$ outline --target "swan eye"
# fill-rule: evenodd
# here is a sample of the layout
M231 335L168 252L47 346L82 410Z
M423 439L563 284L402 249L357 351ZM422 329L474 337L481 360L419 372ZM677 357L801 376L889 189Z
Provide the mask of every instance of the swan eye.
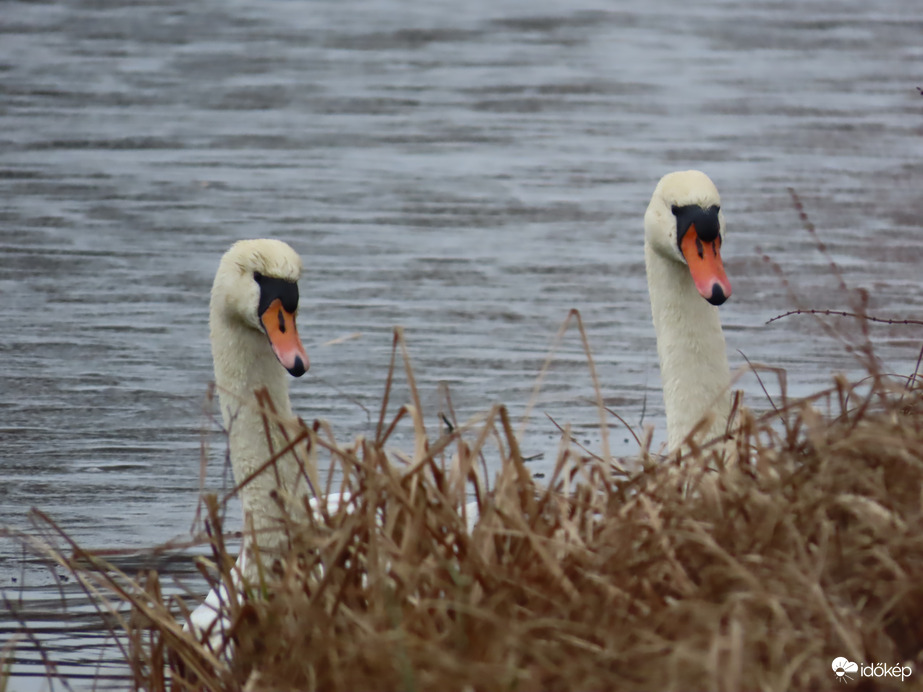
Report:
M682 240L689 228L694 226L697 235L702 242L711 243L720 233L720 223L717 204L705 208L695 204L688 205L673 205L672 211L676 219L676 244L681 247Z
M679 208L676 204L672 205L671 210L673 215L676 216L678 215Z
M261 316L275 299L281 299L284 309L293 315L297 310L299 298L298 287L296 282L276 277L266 276L254 270L254 278L260 287L260 296L257 313Z

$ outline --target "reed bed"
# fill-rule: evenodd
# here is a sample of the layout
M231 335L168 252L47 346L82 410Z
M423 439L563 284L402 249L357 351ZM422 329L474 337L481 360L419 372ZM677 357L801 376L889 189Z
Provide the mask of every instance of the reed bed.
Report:
M845 681L859 689L921 689L923 638L923 402L918 379L889 377L870 364L869 376L856 384L841 378L809 399L790 400L783 394L763 416L739 406L726 438L664 459L641 444L637 458L622 465L572 444L565 429L552 477L536 483L524 463L507 411L501 405L466 423L449 422L430 435L425 424L437 417L421 408L400 333L396 334L395 354L403 353L410 401L389 414L393 361L375 437L341 444L323 423L299 424L291 446L302 449L305 465L327 466L351 496L336 509L292 518L286 525L289 549L227 604L231 635L215 651L180 626L194 601L164 594L157 571L127 575L70 543L65 550L38 546L118 616L135 690L517 690L817 690ZM198 564L212 586L224 583L235 593L234 560L221 535L222 502L210 496L206 523L212 555ZM851 672L839 678L830 663L840 657L862 664L899 665L904 679ZM390 435L400 425L413 426L413 450L389 450ZM476 499L481 519L470 531L464 503ZM488 479L484 458L499 459L497 476Z

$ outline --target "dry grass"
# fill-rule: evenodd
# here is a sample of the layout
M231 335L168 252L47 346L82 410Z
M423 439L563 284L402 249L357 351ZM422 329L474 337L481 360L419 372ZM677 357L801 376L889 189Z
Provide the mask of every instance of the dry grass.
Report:
M833 688L832 659L908 665L915 671L905 682L891 678L852 680L857 689L919 689L923 640L923 532L920 525L923 482L923 390L914 376L903 381L877 373L870 359L870 376L858 385L841 380L808 400L779 400L763 418L741 409L732 436L679 459L657 459L643 449L633 473L562 443L553 477L539 486L526 470L505 409L497 406L480 419L428 437L408 362L411 402L389 418L385 397L376 439L341 445L322 424L301 427L298 439L308 441L307 464L334 465L353 496L335 513L289 524L290 553L237 603L230 604L233 656L213 653L182 631L176 615L186 608L177 598L164 598L155 571L133 579L72 545L72 556L56 550L54 558L103 601L128 600L133 613L119 622L128 634L127 658L137 689L276 690L806 690ZM220 537L220 504L212 498L208 511L214 558L201 564L212 583L229 582L233 561ZM383 451L395 426L410 423L415 431L414 449L404 454ZM501 470L489 490L483 476L483 455L499 455ZM469 533L462 506L473 491L482 519ZM398 334L394 353L404 348Z

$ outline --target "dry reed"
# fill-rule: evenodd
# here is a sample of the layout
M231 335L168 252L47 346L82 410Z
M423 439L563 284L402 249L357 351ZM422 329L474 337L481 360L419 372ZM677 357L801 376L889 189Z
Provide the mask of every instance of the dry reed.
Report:
M923 478L923 390L914 376L901 381L874 371L858 385L838 378L831 388L803 401L782 397L764 417L741 408L730 436L680 458L656 458L643 448L632 472L562 443L553 475L539 486L525 468L506 410L498 405L478 419L429 437L400 333L396 334L395 353L403 353L412 400L389 419L386 394L375 439L341 445L323 424L301 425L293 443L306 443L305 464L329 464L351 495L334 513L320 512L286 525L291 550L227 608L232 627L226 650L214 652L180 629L188 608L178 597L164 597L156 571L132 578L70 543L71 555L55 549L52 557L103 603L129 601L133 612L117 622L127 634L126 658L137 690L249 690L804 690L832 688L837 679L830 662L839 656L861 663L899 664L911 676L851 680L858 689L917 689L923 640L923 532L920 525ZM213 497L207 505L213 558L199 562L211 585L230 585L234 559L221 539L221 504ZM412 424L415 448L406 454L385 450L396 425ZM482 470L484 455L499 455L499 473L489 489ZM463 505L474 494L481 521L469 532Z

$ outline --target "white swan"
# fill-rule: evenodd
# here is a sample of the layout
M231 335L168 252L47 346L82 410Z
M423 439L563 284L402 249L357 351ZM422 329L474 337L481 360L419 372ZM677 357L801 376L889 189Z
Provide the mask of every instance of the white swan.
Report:
M279 532L282 510L278 503L293 496L299 489L306 490L303 468L294 454L282 456L269 472L257 473L273 455L289 444L285 432L280 425L264 425L265 411L256 404L255 393L265 389L278 417L286 421L293 418L288 390L288 373L298 378L309 368L309 359L298 334L295 322L299 298L297 281L302 270L302 260L291 247L281 241L261 239L238 241L223 256L214 280L211 296L209 325L216 383L224 426L228 433L229 454L236 486L246 483L240 490L246 530L258 536L261 550L275 548L284 537Z
M644 217L645 237L645 259L653 321L656 334L667 420L668 446L671 451L679 449L689 434L706 415L713 415L713 422L697 433L695 439L699 444L725 432L730 411L730 375L725 343L717 308L731 295L731 288L721 260L720 250L725 234L725 224L718 191L713 182L702 172L692 170L667 174L658 183Z
M262 557L269 557L282 546L285 539L282 520L290 501L307 491L312 470L306 470L294 454L283 455L271 468L259 473L267 461L289 443L281 425L265 425L265 410L259 407L256 392L266 392L277 417L284 420L293 419L288 390L287 373L299 377L309 368L309 359L298 334L295 321L298 307L298 280L303 266L300 258L292 248L279 240L240 240L227 251L221 261L212 288L209 319L215 378L223 421L228 434L231 465L243 506L245 535L234 576L239 586L241 572L252 578L256 561L247 555L257 546ZM221 605L229 600L226 589L210 592L204 603L194 610L184 629L192 628L197 634L210 631L210 641L220 643L222 630L229 626L225 618L218 618ZM336 503L338 496L329 499Z
M303 262L291 247L279 240L240 240L227 251L221 260L212 289L210 309L210 332L219 404L228 438L230 461L243 506L245 531L243 545L232 577L238 590L243 584L242 575L252 582L258 574L254 547L263 561L279 555L286 545L285 518L297 516L305 496L310 498L309 508L315 511L325 502L329 513L336 513L341 502L349 501L348 494L335 493L320 500L309 485L318 488L313 468L306 468L294 454L282 455L271 468L263 469L267 461L290 444L282 425L265 425L265 409L260 408L256 393L265 390L279 420L293 419L286 371L299 378L307 369L310 363L297 331L298 285ZM183 630L192 629L198 638L206 637L215 651L223 643L230 623L227 617L228 590L224 586L209 593L203 603L193 610ZM478 502L466 505L469 532L478 518Z

